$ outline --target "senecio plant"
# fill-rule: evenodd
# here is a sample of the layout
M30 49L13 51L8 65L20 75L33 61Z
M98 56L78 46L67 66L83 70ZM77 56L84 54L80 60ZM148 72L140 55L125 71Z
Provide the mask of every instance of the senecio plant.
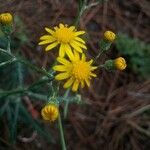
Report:
M125 59L123 57L119 57L115 59L106 60L104 64L98 64L97 60L99 59L101 55L105 53L109 50L111 45L116 39L116 34L111 31L104 32L102 40L99 41L99 50L97 51L98 55L94 58L90 60L87 58L86 51L90 51L89 50L83 37L83 35L87 32L78 30L77 26L72 25L72 26L65 24L60 23L59 25L52 28L46 27L45 29L46 33L40 37L39 45L47 46L45 48L46 53L55 50L57 56L56 61L51 69L47 71L47 70L42 68L38 68L26 60L26 61L19 58L12 53L10 47L10 37L13 30L13 16L9 13L2 13L0 16L0 21L1 29L7 38L8 40L8 45L7 49L0 49L0 52L4 53L12 57L8 61L0 63L0 67L5 66L7 67L7 64L10 64L16 61L30 67L36 71L41 73L51 79L45 82L50 82L52 87L54 86L54 82L57 83L57 92L53 89L53 93L47 96L47 101L44 105L41 110L41 115L43 119L48 123L53 123L58 120L58 126L60 130L60 134L62 146L62 149L65 150L66 148L65 141L61 119L62 115L60 109L60 105L64 106L64 117L67 117L68 105L72 102L69 95L73 95L74 97L78 97L77 102L80 98L79 91L80 88L89 87L91 83L92 79L97 77L96 72L99 69L105 69L110 71L113 70L118 70L122 71L127 67ZM59 89L64 92L64 96L60 99ZM30 86L25 90L28 91L32 88ZM22 82L20 86L24 87ZM62 86L64 89L63 91Z

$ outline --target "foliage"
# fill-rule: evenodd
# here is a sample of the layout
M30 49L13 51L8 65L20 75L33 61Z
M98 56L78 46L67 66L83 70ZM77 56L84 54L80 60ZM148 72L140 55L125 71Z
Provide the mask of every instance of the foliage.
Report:
M116 42L116 46L118 51L125 56L128 62L128 67L134 72L140 75L145 78L148 78L150 74L150 66L149 68L150 62L150 45L140 41L141 40L135 39L134 39L130 37L125 34L123 34L119 33Z

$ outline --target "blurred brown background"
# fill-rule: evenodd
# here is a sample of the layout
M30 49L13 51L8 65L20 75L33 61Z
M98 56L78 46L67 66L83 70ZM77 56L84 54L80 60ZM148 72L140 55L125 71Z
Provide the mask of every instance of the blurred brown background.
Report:
M92 86L88 89L81 91L84 103L83 105L71 105L68 118L64 123L66 141L68 150L146 150L150 150L150 121L148 117L143 115L143 109L150 105L150 83L149 79L142 79L136 74L127 68L127 70L123 72L108 72L104 70L97 71L98 78L94 80ZM97 55L98 51L97 52L98 47L97 43L102 37L103 32L106 30L112 30L117 33L122 32L127 34L131 37L136 38L147 43L150 41L149 31L150 21L150 0L108 0L86 10L81 19L79 28L88 31L88 51L89 57L93 57ZM23 44L21 51L22 55L30 60L34 60L37 65L49 68L50 64L55 60L55 53L48 52L46 55L43 48L37 45L39 38L44 32L44 27L47 26L52 27L61 23L72 25L77 15L78 1L76 0L0 0L0 12L11 12L15 15L21 18L26 27L29 40L28 44ZM40 137L36 136L29 143L18 139L18 143L16 145L16 149L23 149L27 150L34 149L41 149L56 150L61 149L59 139L59 132L54 125L44 125L50 133L51 132L57 143L53 144L48 143ZM99 63L103 63L105 59L117 57L121 55L116 49L115 44L112 44L111 51L99 60ZM88 3L94 3L94 0L89 0ZM32 80L37 79L33 75Z

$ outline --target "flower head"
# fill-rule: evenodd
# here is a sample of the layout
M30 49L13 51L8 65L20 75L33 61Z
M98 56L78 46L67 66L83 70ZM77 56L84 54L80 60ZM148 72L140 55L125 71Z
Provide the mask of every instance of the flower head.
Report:
M11 24L13 19L12 15L9 13L3 13L1 14L0 15L0 23L2 23L4 25Z
M114 65L116 68L116 69L120 70L124 70L127 66L126 61L123 57L119 57L114 60Z
M62 64L61 65L57 65L52 68L56 71L62 72L55 76L56 81L57 80L63 80L67 79L63 87L66 88L70 88L68 87L72 86L72 91L77 91L79 86L81 85L82 89L85 85L86 82L87 86L90 86L90 83L91 77L96 77L96 74L95 74L91 72L97 68L97 67L91 65L93 61L94 60L87 61L85 56L83 53L80 57L80 54L75 51L73 56L69 58L71 60L68 60L64 58L59 57L58 56L57 61Z
M46 27L45 29L48 33L48 34L41 36L40 39L39 45L43 45L48 44L48 45L45 50L48 51L59 45L60 45L59 51L59 55L60 57L64 57L65 53L68 55L71 55L72 51L71 47L76 51L82 53L82 47L83 49L87 49L87 47L85 45L85 41L79 37L78 36L83 34L86 32L84 31L76 31L76 30L75 26L72 26L68 27L67 25L59 24L59 27L55 26L53 31L52 29Z
M57 106L54 104L49 104L45 106L44 106L41 111L41 114L44 120L51 121L55 121L58 117L59 113L58 106Z
M114 32L110 31L106 31L104 34L104 39L110 42L113 42L116 38L116 36Z

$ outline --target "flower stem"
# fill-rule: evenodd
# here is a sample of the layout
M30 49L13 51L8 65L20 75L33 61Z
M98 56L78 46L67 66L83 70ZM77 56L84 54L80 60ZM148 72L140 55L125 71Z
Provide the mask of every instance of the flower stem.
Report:
M61 138L62 150L67 150L66 147L66 143L65 142L63 129L62 124L60 113L58 117L58 122L60 133Z
M98 60L103 53L105 51L101 51L101 53L100 51L94 60L94 63Z
M7 50L10 54L11 52L10 45L11 39L9 35L7 37L8 42L7 46Z
M65 94L64 97L64 99L66 99L65 103L64 112L64 118L68 117L67 116L68 109L69 101L68 97L70 90L71 89L68 89Z

